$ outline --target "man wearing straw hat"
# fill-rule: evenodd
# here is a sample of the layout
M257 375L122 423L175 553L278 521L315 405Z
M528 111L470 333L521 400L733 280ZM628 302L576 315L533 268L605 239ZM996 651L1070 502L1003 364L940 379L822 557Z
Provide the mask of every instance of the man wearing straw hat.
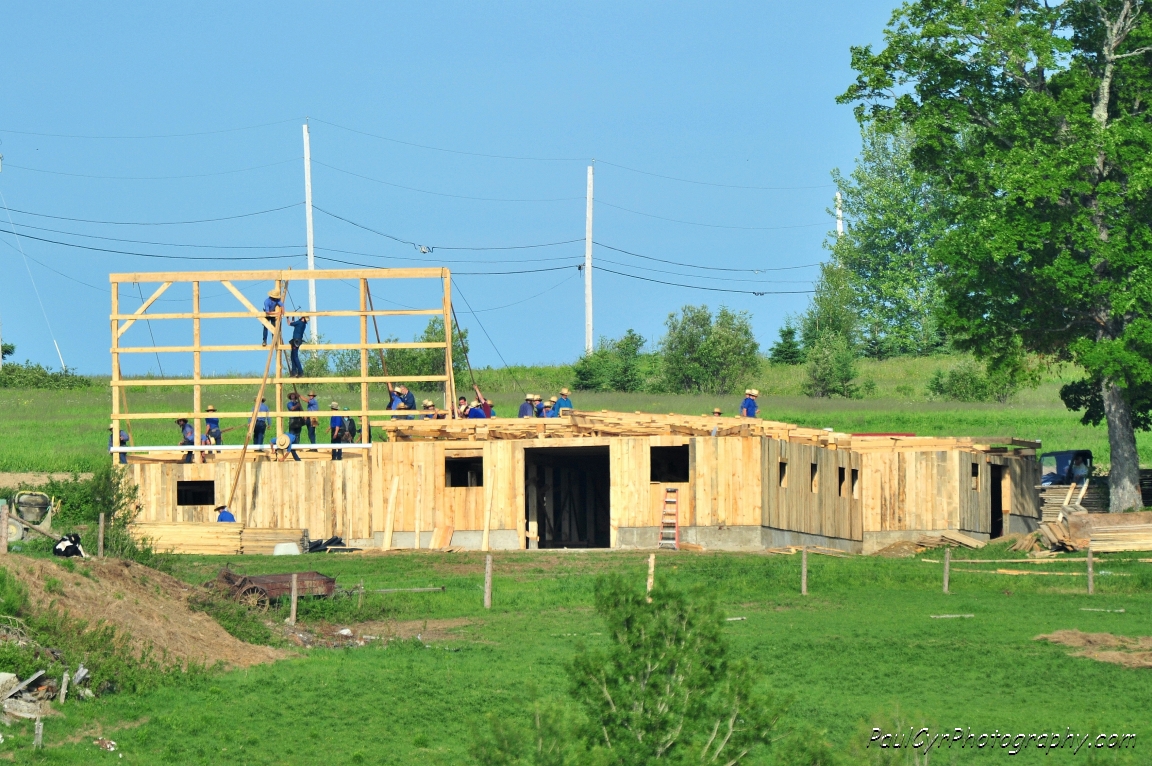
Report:
M338 414L339 408L338 402L332 401L330 405L330 409L333 413L330 418L330 440L332 444L343 443L345 431L344 418ZM332 460L342 460L342 449L332 449Z
M535 416L534 402L535 398L533 394L529 393L525 393L525 401L520 405L517 418L530 418Z
M560 390L558 398L554 406L558 413L564 409L573 409L573 404L569 397L570 395L569 389L565 387Z
M422 400L422 411L424 412L423 419L444 419L443 415L437 413L435 403L429 399Z
M745 392L745 398L742 402L740 408L740 413L741 417L756 418L758 409L757 400L759 393L757 389L747 389Z
M186 418L176 418L175 423L181 428L181 439L180 446L194 446L196 436L195 431ZM193 451L186 451L182 463L193 463Z
M543 417L550 418L559 418L559 410L557 406L558 398L557 396L550 397L548 406L545 408Z
M263 309L265 313L265 318L268 323L275 327L278 314L283 310L282 295L279 286L269 292L263 304ZM263 335L262 346L266 346L268 340L269 330L267 326L263 326Z
M208 405L207 410L208 413L213 413L213 415L205 418L206 435L209 439L209 443L215 445L222 445L222 431L220 427L220 421L218 416L214 416L218 409L213 405Z

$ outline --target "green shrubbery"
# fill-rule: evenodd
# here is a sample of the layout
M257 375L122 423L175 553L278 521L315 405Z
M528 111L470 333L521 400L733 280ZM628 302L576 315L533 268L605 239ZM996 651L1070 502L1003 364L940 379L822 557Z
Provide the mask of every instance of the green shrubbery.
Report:
M0 388L65 390L94 388L101 384L89 377L75 374L68 371L53 371L41 365L27 361L23 364L6 362L0 370Z
M988 366L984 370L973 361L969 360L946 372L937 368L926 385L926 394L930 398L962 402L977 402L996 401L1002 403L1009 401L1022 387L1035 384L1038 376L1035 371L1019 365Z

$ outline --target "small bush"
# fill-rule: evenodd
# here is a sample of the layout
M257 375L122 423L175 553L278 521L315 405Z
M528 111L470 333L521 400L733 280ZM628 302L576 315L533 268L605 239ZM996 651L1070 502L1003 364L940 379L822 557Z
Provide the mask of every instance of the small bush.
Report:
M67 371L53 371L41 365L27 361L23 364L6 362L0 370L0 388L65 390L94 388L99 385L94 379Z
M714 317L706 306L683 306L680 315L670 314L666 321L667 332L660 343L661 361L661 388L670 393L703 393L722 394L737 391L760 371L762 362L752 329L750 315L746 312L734 312L722 306Z
M797 329L789 323L779 329L779 340L770 348L769 359L774 363L794 366L801 364L805 361L805 352L797 338Z
M801 385L803 393L809 397L820 398L836 397L843 398L857 398L861 395L860 387L854 382L857 376L856 353L843 335L829 333L819 338L808 352L807 378Z
M648 388L647 358L640 353L647 340L630 329L621 338L614 340L602 338L597 348L590 354L582 355L573 368L575 379L574 387L579 390L629 392L639 392Z

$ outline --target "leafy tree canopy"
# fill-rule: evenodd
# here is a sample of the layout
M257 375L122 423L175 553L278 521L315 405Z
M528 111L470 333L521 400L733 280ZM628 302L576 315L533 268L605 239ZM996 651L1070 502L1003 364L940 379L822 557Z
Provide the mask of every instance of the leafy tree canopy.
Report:
M714 319L707 306L684 306L679 315L670 314L666 322L667 332L659 344L662 355L662 386L671 392L712 393L730 393L737 390L760 369L759 346L753 335L750 316L747 312L735 312L721 306Z
M1141 506L1133 408L1145 405L1133 392L1152 381L1152 194L1152 21L1147 0L1071 0L1055 6L1039 0L914 0L897 10L885 31L885 48L856 47L851 62L859 77L839 100L855 104L858 118L883 130L909 129L912 161L949 198L948 226L932 249L942 266L942 326L956 345L995 360L1029 352L1078 363L1099 387L1100 408L1108 425L1111 457L1110 486L1113 511Z

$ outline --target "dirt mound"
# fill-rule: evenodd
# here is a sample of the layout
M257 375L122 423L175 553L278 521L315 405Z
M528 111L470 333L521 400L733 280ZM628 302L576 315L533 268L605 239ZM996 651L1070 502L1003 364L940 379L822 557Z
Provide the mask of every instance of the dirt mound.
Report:
M464 618L399 621L374 621L343 625L335 625L324 622L308 625L282 626L282 636L288 641L305 648L325 647L330 648L347 648L366 645L371 642L387 642L398 639L418 638L425 643L460 637L453 632L459 628L472 624L471 620Z
M890 558L908 558L913 557L921 552L925 549L914 542L906 540L900 540L889 545L875 552L874 556Z
M233 637L208 615L189 609L188 598L199 590L170 576L132 562L115 559L69 559L76 571L70 571L53 560L10 555L2 563L27 586L35 607L63 612L94 625L103 622L131 636L133 645L138 651L150 644L155 652L165 652L170 660L201 662L211 666L219 662L231 666L244 667L271 661L287 656L282 650L247 644Z
M1152 637L1126 637L1105 633L1087 633L1076 630L1062 630L1049 634L1037 636L1035 639L1082 649L1073 655L1080 656L1133 668L1152 668Z

